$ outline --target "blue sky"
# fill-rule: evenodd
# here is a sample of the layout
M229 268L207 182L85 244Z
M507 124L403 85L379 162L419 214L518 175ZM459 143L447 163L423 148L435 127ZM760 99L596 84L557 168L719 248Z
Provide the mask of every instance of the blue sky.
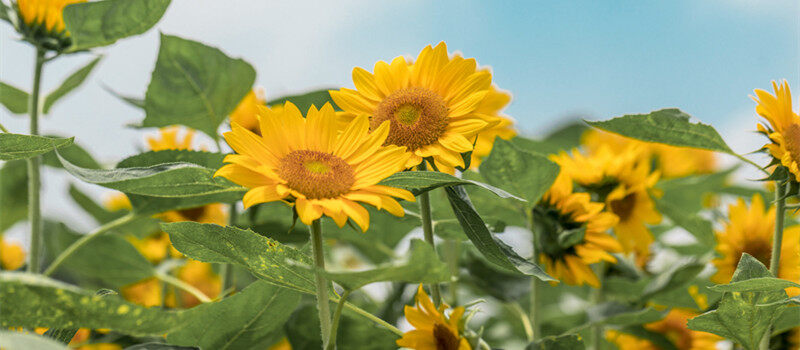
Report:
M400 54L416 55L423 46L445 40L450 48L493 68L495 82L515 96L507 114L516 118L522 131L537 135L575 115L598 119L677 106L700 120L716 125L737 152L752 151L762 140L749 132L756 127L752 101L748 97L754 88L768 88L772 79L788 78L797 95L800 78L800 2L795 0L613 1L339 1L335 2L236 0L175 0L155 30L98 51L106 56L84 87L62 100L42 123L44 131L72 136L103 160L111 164L143 147L143 135L153 131L123 128L125 124L141 122L141 112L116 100L102 89L103 84L129 95L144 95L158 50L158 31L202 41L248 61L258 70L257 84L264 86L270 98L320 87L353 86L349 76L353 66L371 67L376 60L388 60ZM0 25L0 79L29 90L33 52L27 45L17 42L10 26ZM85 53L54 62L45 70L45 91L53 87L71 71L92 58ZM26 132L27 121L0 108L0 121L14 132ZM52 173L56 184L65 180ZM63 191L55 184L50 191ZM58 204L48 209L58 211Z

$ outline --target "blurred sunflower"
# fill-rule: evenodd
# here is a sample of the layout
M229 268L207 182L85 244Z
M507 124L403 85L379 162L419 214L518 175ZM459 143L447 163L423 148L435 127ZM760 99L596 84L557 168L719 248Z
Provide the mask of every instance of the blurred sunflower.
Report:
M406 319L415 329L404 333L402 337L396 341L398 346L418 350L470 350L471 348L466 338L461 335L464 326L462 319L465 309L461 307L456 307L451 311L449 316L445 316L445 310L449 307L444 303L437 309L420 284L415 299L415 306L405 306L404 311Z
M695 331L688 329L687 324L688 320L698 315L696 312L682 309L672 309L664 319L644 325L644 328L649 331L664 336L674 345L676 349L685 350L712 350L717 349L716 344L724 339L720 337L710 333ZM658 350L660 348L648 340L615 330L610 330L606 332L606 339L617 346L621 350Z
M690 148L673 146L657 143L644 142L608 132L592 129L583 134L582 143L590 154L595 152L604 147L608 147L615 152L620 152L628 148L634 148L641 152L644 156L649 158L654 165L654 169L660 172L662 178L672 178L711 173L716 170L716 159L714 153L710 151Z
M779 86L776 82L772 81L775 96L759 88L754 91L756 95L753 99L757 102L756 111L758 115L767 120L768 124L758 123L758 131L768 137L771 142L762 147L768 150L771 156L774 157L773 164L781 164L790 170L793 175L795 181L800 181L800 169L797 165L800 161L800 116L792 110L792 98L788 83L785 79Z
M88 0L16 0L16 6L17 12L21 20L20 27L22 34L32 41L43 45L49 49L59 49L69 46L69 34L65 29L65 23L63 17L63 10L67 5L85 2Z
M214 272L211 264L189 259L188 259L185 265L179 268L177 276L180 280L185 282L191 285L207 296L212 299L216 298L222 292L222 283L221 278L218 274ZM198 305L202 302L191 294L187 292L181 291L181 306L187 308ZM167 302L167 306L176 307L174 295Z
M548 274L571 285L579 285L588 284L596 288L600 288L600 281L589 265L604 261L616 264L616 258L609 253L622 252L622 247L618 241L606 232L618 223L618 218L612 213L603 211L604 207L602 203L592 202L589 193L573 193L573 184L567 172L562 171L535 209L536 219L540 248L539 260L546 268Z
M595 195L595 200L606 203L605 210L617 216L619 220L614 226L614 232L624 251L635 253L638 261L644 263L648 258L653 237L646 225L658 224L663 219L655 207L650 194L659 178L659 173L651 170L650 162L643 155L642 149L631 146L614 152L611 147L603 146L586 156L574 150L571 155L565 152L553 157L555 161L568 176L584 190Z
M248 93L240 102L239 104L230 115L230 119L231 123L236 123L256 134L260 135L260 129L257 117L258 107L265 105L264 88L255 88Z
M748 253L768 267L770 263L772 247L772 239L775 222L775 207L771 207L767 210L761 196L757 194L752 197L749 208L742 198L738 198L736 203L730 205L728 214L729 222L725 223L721 231L716 232L718 257L711 262L718 268L716 274L712 276L711 280L716 283L721 284L729 283L743 253ZM800 282L800 236L800 225L784 228L779 270L777 277L796 282ZM792 296L800 295L800 288L790 288L786 291Z
M282 110L274 110L267 107L260 107L259 114L261 137L233 122L232 131L224 134L225 139L237 154L228 155L225 159L226 163L214 176L221 176L250 189L243 197L244 208L260 203L275 201L292 201L301 221L308 225L323 215L330 216L341 228L350 217L364 232L369 228L369 213L358 202L367 203L398 216L404 216L403 209L393 196L414 202L414 196L406 190L378 185L381 180L403 169L410 156L404 148L392 145L382 146L389 133L389 122L376 127L372 133L368 133L369 123L367 117L361 116L350 121L344 129L339 128L333 107L327 103L319 110L312 106L305 119L295 104L287 101Z
M489 121L490 127L478 133L472 153L470 167L474 169L480 165L482 159L490 154L495 140L497 138L508 140L516 136L517 132L514 127L514 120L509 117L502 114L502 110L508 105L511 100L511 95L492 86L486 97L477 108L476 113L483 115Z
M5 270L16 270L22 267L25 263L25 252L23 248L20 244L14 243L6 240L0 236L0 269Z
M491 90L492 74L487 70L478 69L475 59L466 59L458 55L448 56L446 44L442 41L434 48L429 45L422 50L413 64L400 55L392 60L391 64L381 61L376 63L372 73L359 67L354 68L352 75L356 90L343 88L337 91L330 91L331 98L344 112L341 116L351 119L363 116L370 118L370 130L374 132L387 120L391 126L385 144L390 145L405 146L410 156L405 166L410 167L420 164L425 157L433 157L437 168L447 171L458 166L463 167L465 162L460 154L473 150L473 137L493 124L485 116L480 114L479 107Z

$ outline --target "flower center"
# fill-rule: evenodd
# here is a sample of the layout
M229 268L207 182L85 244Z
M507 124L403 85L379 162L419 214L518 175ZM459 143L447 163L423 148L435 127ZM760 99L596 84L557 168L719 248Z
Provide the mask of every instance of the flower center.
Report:
M401 146L406 146L411 151L435 143L445 131L448 124L447 114L448 110L443 98L437 94L427 89L419 87L412 87L395 91L379 104L371 121L371 130L375 129L385 121L390 121L390 131L385 143Z
M333 198L349 191L355 180L354 172L351 166L342 159L329 153L307 150L297 150L289 153L282 159L277 171L279 176L286 181L288 187L301 193L310 199Z
M436 350L459 350L459 337L451 331L448 327L444 325L439 323L435 323L433 329L433 333L436 344Z
M754 257L760 262L766 266L769 267L771 256L771 252L772 250L770 241L759 239L752 239L746 241L744 246L743 253L747 253ZM739 259L738 258L735 265L738 266Z
M201 207L179 210L178 213L188 221L199 221L203 216L205 212L205 206L201 206Z
M784 146L790 154L793 161L800 163L800 125L796 124L792 124L783 131L784 142Z
M637 197L636 193L632 193L627 195L623 199L614 200L609 203L611 208L612 212L619 217L620 221L624 221L628 220L631 216L636 205L637 201Z

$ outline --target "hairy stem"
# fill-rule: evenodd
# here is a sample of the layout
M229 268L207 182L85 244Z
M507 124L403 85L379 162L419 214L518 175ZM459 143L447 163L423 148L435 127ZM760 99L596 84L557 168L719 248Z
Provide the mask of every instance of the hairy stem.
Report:
M311 227L311 234L312 250L315 267L317 305L319 313L321 331L321 335L323 342L323 348L327 347L329 343L329 336L331 328L331 319L328 294L328 281L321 272L325 267L321 224L319 219L312 222Z
M421 222L424 235L424 240L431 245L434 249L436 251L435 247L431 213L430 197L428 191L419 195L418 200L420 211ZM440 287L437 283L432 283L430 286L432 299L437 307L442 303ZM425 171L427 167L424 160L418 167L418 171Z
M68 247L60 254L53 261L44 272L44 276L51 276L64 262L64 261L78 250L95 238L108 231L132 221L138 217L132 212L119 218L109 222L97 228L91 232L83 236Z
M30 240L31 244L30 253L30 262L28 266L28 272L39 273L42 255L41 251L42 243L42 226L40 202L40 191L41 181L40 177L41 157L38 156L27 159L28 185L28 219L30 226ZM37 48L32 91L28 103L28 108L30 119L30 135L39 135L38 119L39 115L39 98L41 77L43 68L45 55L46 51L41 48Z
M332 324L329 337L329 342L326 349L328 350L332 350L336 348L336 344L337 332L343 308L346 303L346 300L352 291L346 289L340 298L334 313Z

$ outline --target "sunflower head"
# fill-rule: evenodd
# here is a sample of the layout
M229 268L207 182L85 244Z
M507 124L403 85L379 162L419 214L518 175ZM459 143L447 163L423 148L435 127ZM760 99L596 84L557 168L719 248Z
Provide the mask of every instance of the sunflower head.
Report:
M492 86L486 97L478 107L476 112L484 116L491 126L480 132L477 136L471 158L470 167L474 169L480 165L482 159L490 154L495 140L497 138L508 140L516 136L517 132L514 126L514 120L511 118L502 114L502 110L508 105L511 100L511 96L508 92L502 91Z
M800 160L800 116L792 110L792 99L788 82L784 80L780 85L773 81L774 95L760 89L754 91L756 96L752 97L757 103L756 110L757 114L766 120L768 124L758 123L758 131L768 137L772 141L764 146L774 159L773 163L779 163L789 169L795 181L800 180L800 170L799 166Z
M464 327L462 317L465 311L464 307L457 307L452 310L449 315L444 314L448 306L443 304L437 309L420 284L416 295L414 306L405 306L404 311L406 320L415 328L403 334L402 338L397 340L397 346L418 350L471 350L468 340L461 335Z
M151 151L174 150L192 150L195 131L191 129L185 128L182 136L179 135L182 129L181 127L173 126L169 127L161 128L158 135L154 136L148 136L146 139L148 145Z
M446 46L443 42L434 47L429 46L422 50L413 63L400 56L388 63L381 61L376 63L372 72L356 67L352 73L355 90L345 88L330 92L332 99L343 111L342 116L346 118L367 117L371 119L370 128L373 132L385 122L389 125L389 132L385 140L385 144L405 147L409 154L408 167L420 164L425 157L432 157L438 169L450 170L465 165L461 154L472 150L475 135L499 122L495 117L482 113L497 106L496 98L502 103L502 97L493 96L493 101L484 102L491 91L491 73L487 70L478 69L475 60L448 54Z
M704 332L695 331L688 329L687 324L688 320L696 316L695 312L682 309L673 309L661 320L651 323L645 324L644 328L648 331L664 336L676 349L709 350L717 349L716 345L723 339L713 334ZM656 350L660 348L648 340L644 339L619 331L610 330L606 332L606 339L622 350L647 349Z
M236 123L249 130L257 134L260 134L260 130L257 116L258 106L262 106L265 105L264 88L255 88L248 93L240 102L239 104L230 115L230 119L231 123Z
M160 281L155 277L151 277L143 280L120 288L120 293L123 298L133 303L147 307L162 306L163 296L163 289Z
M65 30L65 25L63 17L63 10L67 5L85 2L88 0L16 0L16 6L17 14L21 20L18 26L19 31L30 41L51 50L60 50L68 47L71 43L69 32Z
M603 211L604 207L602 203L593 202L589 193L573 193L572 181L567 173L563 169L554 183L534 210L538 243L541 248L539 258L540 262L545 265L548 274L571 285L580 285L587 284L596 288L600 288L600 282L589 265L603 261L615 263L617 259L609 253L623 251L620 243L606 232L617 223L618 219L613 213Z
M224 134L226 140L236 153L225 157L226 165L219 169L215 176L221 176L250 189L243 198L244 207L249 207L255 204L280 200L293 204L301 220L308 225L323 215L331 217L341 228L349 218L366 231L369 224L369 213L360 203L367 203L398 216L403 216L404 210L393 197L414 201L413 195L405 190L378 185L381 180L404 169L410 155L403 146L383 145L389 134L389 121L378 126L370 133L370 120L365 116L356 117L343 126L338 121L332 106L326 103L321 109L311 106L305 119L294 103L287 102L281 109L259 107L260 136L233 122L232 131Z

